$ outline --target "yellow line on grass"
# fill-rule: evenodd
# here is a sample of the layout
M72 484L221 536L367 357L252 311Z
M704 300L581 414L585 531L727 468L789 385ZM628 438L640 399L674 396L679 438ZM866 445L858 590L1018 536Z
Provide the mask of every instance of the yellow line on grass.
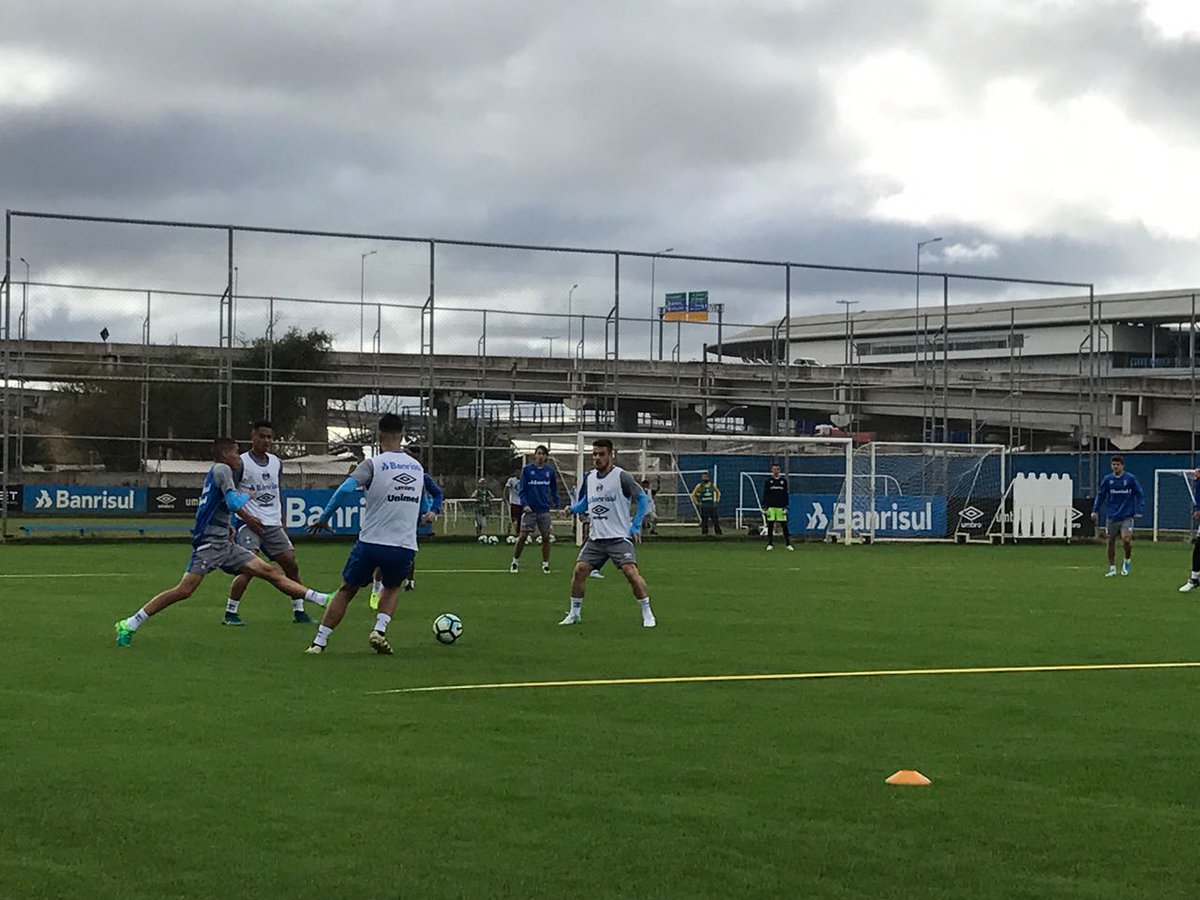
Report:
M976 667L872 670L798 673L779 673L596 679L529 682L486 683L410 687L366 692L371 695L527 688L584 687L727 682L809 680L841 678L857 678L895 676L920 676L1132 670L1200 668L1200 661L1183 662L1117 663Z

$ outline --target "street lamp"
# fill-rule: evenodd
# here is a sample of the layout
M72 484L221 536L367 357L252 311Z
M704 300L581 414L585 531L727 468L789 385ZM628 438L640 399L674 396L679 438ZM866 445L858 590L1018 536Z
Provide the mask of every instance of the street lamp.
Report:
M375 248L371 250L364 252L360 255L360 353L363 352L365 341L365 258L378 252Z
M654 323L655 297L655 285L656 263L658 256L675 251L673 247L668 247L655 253L652 258L650 297L649 330L649 350L648 359L653 359ZM660 338L660 360L662 351Z
M19 261L24 264L26 269L25 278L22 289L22 309L20 319L20 327L18 330L18 339L24 340L27 333L27 295L30 278L30 265L24 257L20 257Z
M576 282L570 289L568 295L568 326L567 335L568 359L572 354L571 349L573 345L571 344L572 330L572 305L573 293L579 286Z
M542 336L542 338L548 341L548 358L553 358L553 343L556 338L555 336Z
M916 285L916 294L914 342L914 374L919 366L921 346L920 333L920 295L921 283L920 274L921 250L927 245L942 241L943 237L938 237L917 242L916 247L916 270L917 274Z
M840 305L844 305L846 310L845 323L845 364L850 366L851 360L851 342L850 338L851 316L851 306L856 305L860 302L856 300L837 300L836 303Z

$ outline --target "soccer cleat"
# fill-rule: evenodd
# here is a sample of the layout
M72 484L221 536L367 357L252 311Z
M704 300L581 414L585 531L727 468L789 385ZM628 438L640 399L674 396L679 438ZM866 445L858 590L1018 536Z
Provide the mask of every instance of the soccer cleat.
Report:
M369 643L371 647L377 654L386 655L392 655L393 651L385 635L378 631L371 631L369 638Z
M581 613L572 610L567 613L564 618L558 625L565 626L579 624L581 621Z
M130 645L135 632L127 627L125 620L119 620L114 625L114 629L116 637L116 643L118 646L125 647Z
M795 548L790 543L786 545L786 549L790 552L794 552Z
M766 551L772 551L773 549L773 545L771 544L767 544L765 548Z
M542 565L541 570L543 574L550 574L550 568L548 562L543 562Z
M324 652L326 647L313 643L305 651L306 654L318 655Z
M602 573L597 570L592 570L589 575L590 578L601 579L602 581L605 577Z
M293 622L296 624L315 624L314 620L303 610L294 610L293 615Z
M510 564L510 573L519 573L519 564L517 560L513 559Z
M652 628L656 627L656 620L653 614L643 614L643 627L648 628Z
M1178 589L1180 593L1188 593L1200 587L1200 582L1190 579Z
M224 615L222 623L223 625L240 627L245 625L244 622L237 613L227 612Z
M1115 566L1110 566L1108 570L1105 575L1105 577L1115 577L1117 574L1117 570Z
M1122 563L1121 574L1123 576L1128 576L1131 572L1131 560L1127 559Z
M381 592L372 591L369 598L369 608L377 611L381 597Z
M404 592L410 592L415 590L415 580L409 579L404 582L403 587Z

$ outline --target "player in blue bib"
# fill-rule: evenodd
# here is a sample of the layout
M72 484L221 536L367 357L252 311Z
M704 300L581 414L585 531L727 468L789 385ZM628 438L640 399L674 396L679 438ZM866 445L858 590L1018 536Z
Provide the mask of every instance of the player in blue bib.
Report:
M1110 460L1112 471L1102 479L1095 499L1092 517L1099 525L1101 510L1105 515L1105 528L1107 536L1107 557L1109 565L1106 577L1116 576L1115 547L1117 537L1122 539L1124 558L1120 574L1127 577L1131 572L1132 540L1135 520L1143 515L1145 506L1144 492L1135 476L1125 470L1125 461L1121 455L1113 455Z

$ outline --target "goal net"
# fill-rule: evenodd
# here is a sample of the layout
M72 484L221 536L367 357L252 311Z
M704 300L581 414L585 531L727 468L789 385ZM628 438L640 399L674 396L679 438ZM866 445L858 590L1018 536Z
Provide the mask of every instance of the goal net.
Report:
M790 515L792 535L824 538L831 533L827 522L811 515L813 498L820 504L845 492L853 452L849 438L794 438L790 437L580 432L572 436L574 467L569 480L572 496L584 473L592 468L592 441L603 437L613 441L617 465L648 484L656 509L656 529L665 534L688 534L700 530L701 517L695 490L706 473L718 493L715 516L721 528L758 532L762 526L761 491L772 464L778 463L791 482ZM564 471L567 467L561 436L554 439L553 451ZM849 541L850 533L845 528L839 538Z
M1154 478L1153 538L1156 542L1161 535L1166 538L1184 536L1195 531L1197 526L1192 517L1195 501L1196 488L1195 469L1155 469Z
M853 536L865 540L955 540L990 539L989 535L1002 532L1005 518L1001 513L1006 481L1007 450L1003 445L872 442L857 449L853 454L852 477L846 484L853 490L837 497L829 524L829 531L840 534L848 528Z

